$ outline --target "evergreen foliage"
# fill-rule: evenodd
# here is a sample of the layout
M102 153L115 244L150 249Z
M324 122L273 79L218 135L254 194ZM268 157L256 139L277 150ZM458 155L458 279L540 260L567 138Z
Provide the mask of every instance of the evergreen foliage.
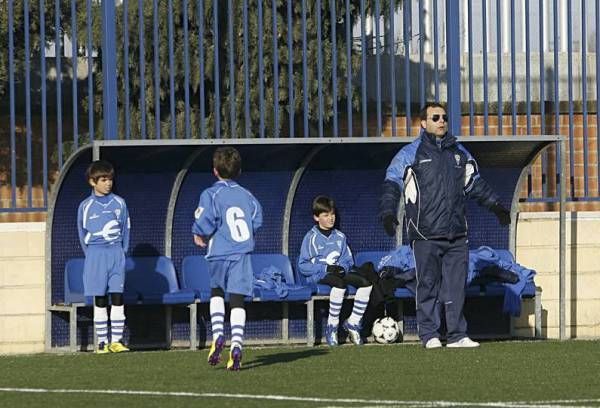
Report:
M290 120L293 120L293 136L303 136L303 112L307 111L310 136L318 136L320 113L326 130L332 125L334 104L339 105L339 112L346 111L348 75L355 78L360 68L360 50L351 46L351 60L347 60L346 24L352 26L360 14L360 1L323 0L256 0L124 0L117 5L117 68L119 132L121 138L125 137L126 115L131 125L130 138L170 137L172 129L171 111L175 113L175 134L177 138L215 137L215 119L219 116L220 137L290 136ZM102 27L100 2L92 2L92 46L95 53L92 70L94 80L93 103L96 118L94 132L96 138L102 137L102 52L101 45ZM29 10L32 66L38 67L41 47L39 3L45 6L45 44L54 44L56 1L42 0L28 4ZM24 0L13 0L15 56L14 70L22 78L24 59ZM4 51L0 53L0 95L8 95L8 4L3 1L0 5L0 42ZM86 61L88 36L87 21L87 2L77 1L76 5L77 37L80 65ZM59 2L62 34L71 37L71 1ZM89 109L87 86L81 82L78 98L84 113ZM185 135L186 111L185 107L186 91L189 99L189 118L191 134ZM173 29L173 60L169 60L169 30L170 16ZM354 110L359 108L359 89L354 85L351 99ZM62 58L63 74L72 72L71 59ZM365 0L365 14L370 15L375 5L375 0ZM291 46L288 42L288 7L291 8ZM290 108L290 58L293 71L292 81L293 104ZM380 9L384 15L389 11L389 1L381 1ZM304 79L306 79L307 107L304 106ZM335 51L337 67L333 76L333 56ZM276 48L273 39L274 17L276 26ZM189 62L189 75L185 76L186 56ZM215 45L219 71L215 74ZM319 102L319 71L321 82L321 106ZM303 20L306 25L306 44L303 37ZM142 135L142 120L145 120L146 135ZM142 79L140 55L143 55L143 84ZM320 72L318 61L320 52L322 62ZM350 20L345 17L348 3ZM171 108L171 91L175 105ZM261 31L262 49L258 41ZM261 105L264 116L261 123ZM140 5L142 18L140 27ZM319 24L321 35L318 39Z

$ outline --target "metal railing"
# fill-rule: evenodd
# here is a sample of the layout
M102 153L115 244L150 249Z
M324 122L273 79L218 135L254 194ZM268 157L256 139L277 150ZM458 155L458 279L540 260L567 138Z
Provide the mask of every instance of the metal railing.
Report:
M81 145L99 139L192 138L416 136L419 130L418 111L427 100L447 102L454 134L568 134L568 191L571 200L598 200L600 146L597 129L600 88L596 77L600 67L599 48L600 1L542 0L289 0L147 0L97 1L11 0L1 2L0 41L4 42L0 56L0 109L8 125L0 129L0 212L43 211L48 207L48 190L70 154ZM531 173L528 201L556 201L561 158L551 150L544 153Z

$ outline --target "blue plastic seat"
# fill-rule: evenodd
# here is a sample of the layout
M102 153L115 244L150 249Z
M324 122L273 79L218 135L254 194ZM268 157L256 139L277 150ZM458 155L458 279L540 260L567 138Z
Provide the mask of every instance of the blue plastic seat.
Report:
M84 294L83 274L85 258L73 258L68 260L65 266L64 281L64 303L66 304L83 303L87 305L92 305L92 297L85 297Z
M170 258L163 256L156 257L138 257L126 258L125 277L125 285L123 299L125 304L161 304L166 305L168 311L165 315L166 343L170 345L171 311L171 305L178 304L188 305L194 303L194 292L179 290L175 270ZM83 274L85 258L73 258L66 261L64 279L64 305L53 305L48 309L52 312L65 312L69 314L69 348L74 352L77 348L77 334L78 308L89 306L93 306L93 298L84 296Z
M208 263L203 255L194 255L192 256L186 256L182 262L182 290L189 290L193 292L196 299L202 302L209 302L211 295L210 280Z
M192 291L180 290L174 266L170 258L163 256L156 257L131 257L126 259L126 265L124 299L126 304L132 304L140 302L146 304L189 304L194 302L194 295Z
M288 256L281 254L251 254L251 260L254 276L258 277L261 272L266 268L273 267L277 268L282 274L282 280L288 286L287 295L283 298L278 295L274 289L254 288L254 297L261 301L303 301L311 299L312 291L310 287L303 285L296 285L292 268Z

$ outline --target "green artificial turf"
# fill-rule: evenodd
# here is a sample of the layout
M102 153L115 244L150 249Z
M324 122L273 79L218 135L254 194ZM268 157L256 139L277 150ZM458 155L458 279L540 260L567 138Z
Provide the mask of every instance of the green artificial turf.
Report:
M97 355L86 353L56 355L0 356L0 388L60 389L73 390L115 390L195 393L190 396L114 394L85 394L78 391L63 393L0 391L0 406L220 406L266 407L337 406L415 406L428 401L441 406L446 402L471 403L499 402L499 406L513 402L533 403L551 401L548 405L600 406L600 341L550 341L516 342L485 342L480 349L446 349L426 350L416 344L345 346L332 349L326 347L248 348L244 350L243 370L239 372L227 372L223 364L215 369L206 364L207 351L163 351ZM277 400L260 396L299 397L295 400ZM234 394L238 397L211 396L206 393Z

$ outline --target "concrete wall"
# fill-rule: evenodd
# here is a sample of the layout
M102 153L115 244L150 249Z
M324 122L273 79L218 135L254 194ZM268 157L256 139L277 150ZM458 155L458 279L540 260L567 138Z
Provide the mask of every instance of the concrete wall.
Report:
M566 247L566 332L568 337L585 338L600 338L600 251L600 212L567 213ZM542 287L542 333L545 337L559 338L559 232L558 213L520 213L517 230L517 252L516 257L518 262L537 271L536 284ZM517 335L529 335L533 324L532 305L528 304L522 317L516 320Z
M45 223L0 223L0 354L11 353L25 353L42 352L44 348L45 285L44 255L45 241Z
M45 279L44 262L45 223L0 223L0 354L42 352L44 348ZM567 224L567 303L567 336L580 338L600 338L600 332L600 245L600 212L569 213ZM558 294L559 270L558 231L558 214L554 212L541 213L520 213L517 230L517 250L516 257L518 262L537 271L536 284L542 287L542 334L549 338L557 338L559 309ZM533 302L528 300L524 305L522 317L515 319L515 334L519 336L532 336L534 323Z

